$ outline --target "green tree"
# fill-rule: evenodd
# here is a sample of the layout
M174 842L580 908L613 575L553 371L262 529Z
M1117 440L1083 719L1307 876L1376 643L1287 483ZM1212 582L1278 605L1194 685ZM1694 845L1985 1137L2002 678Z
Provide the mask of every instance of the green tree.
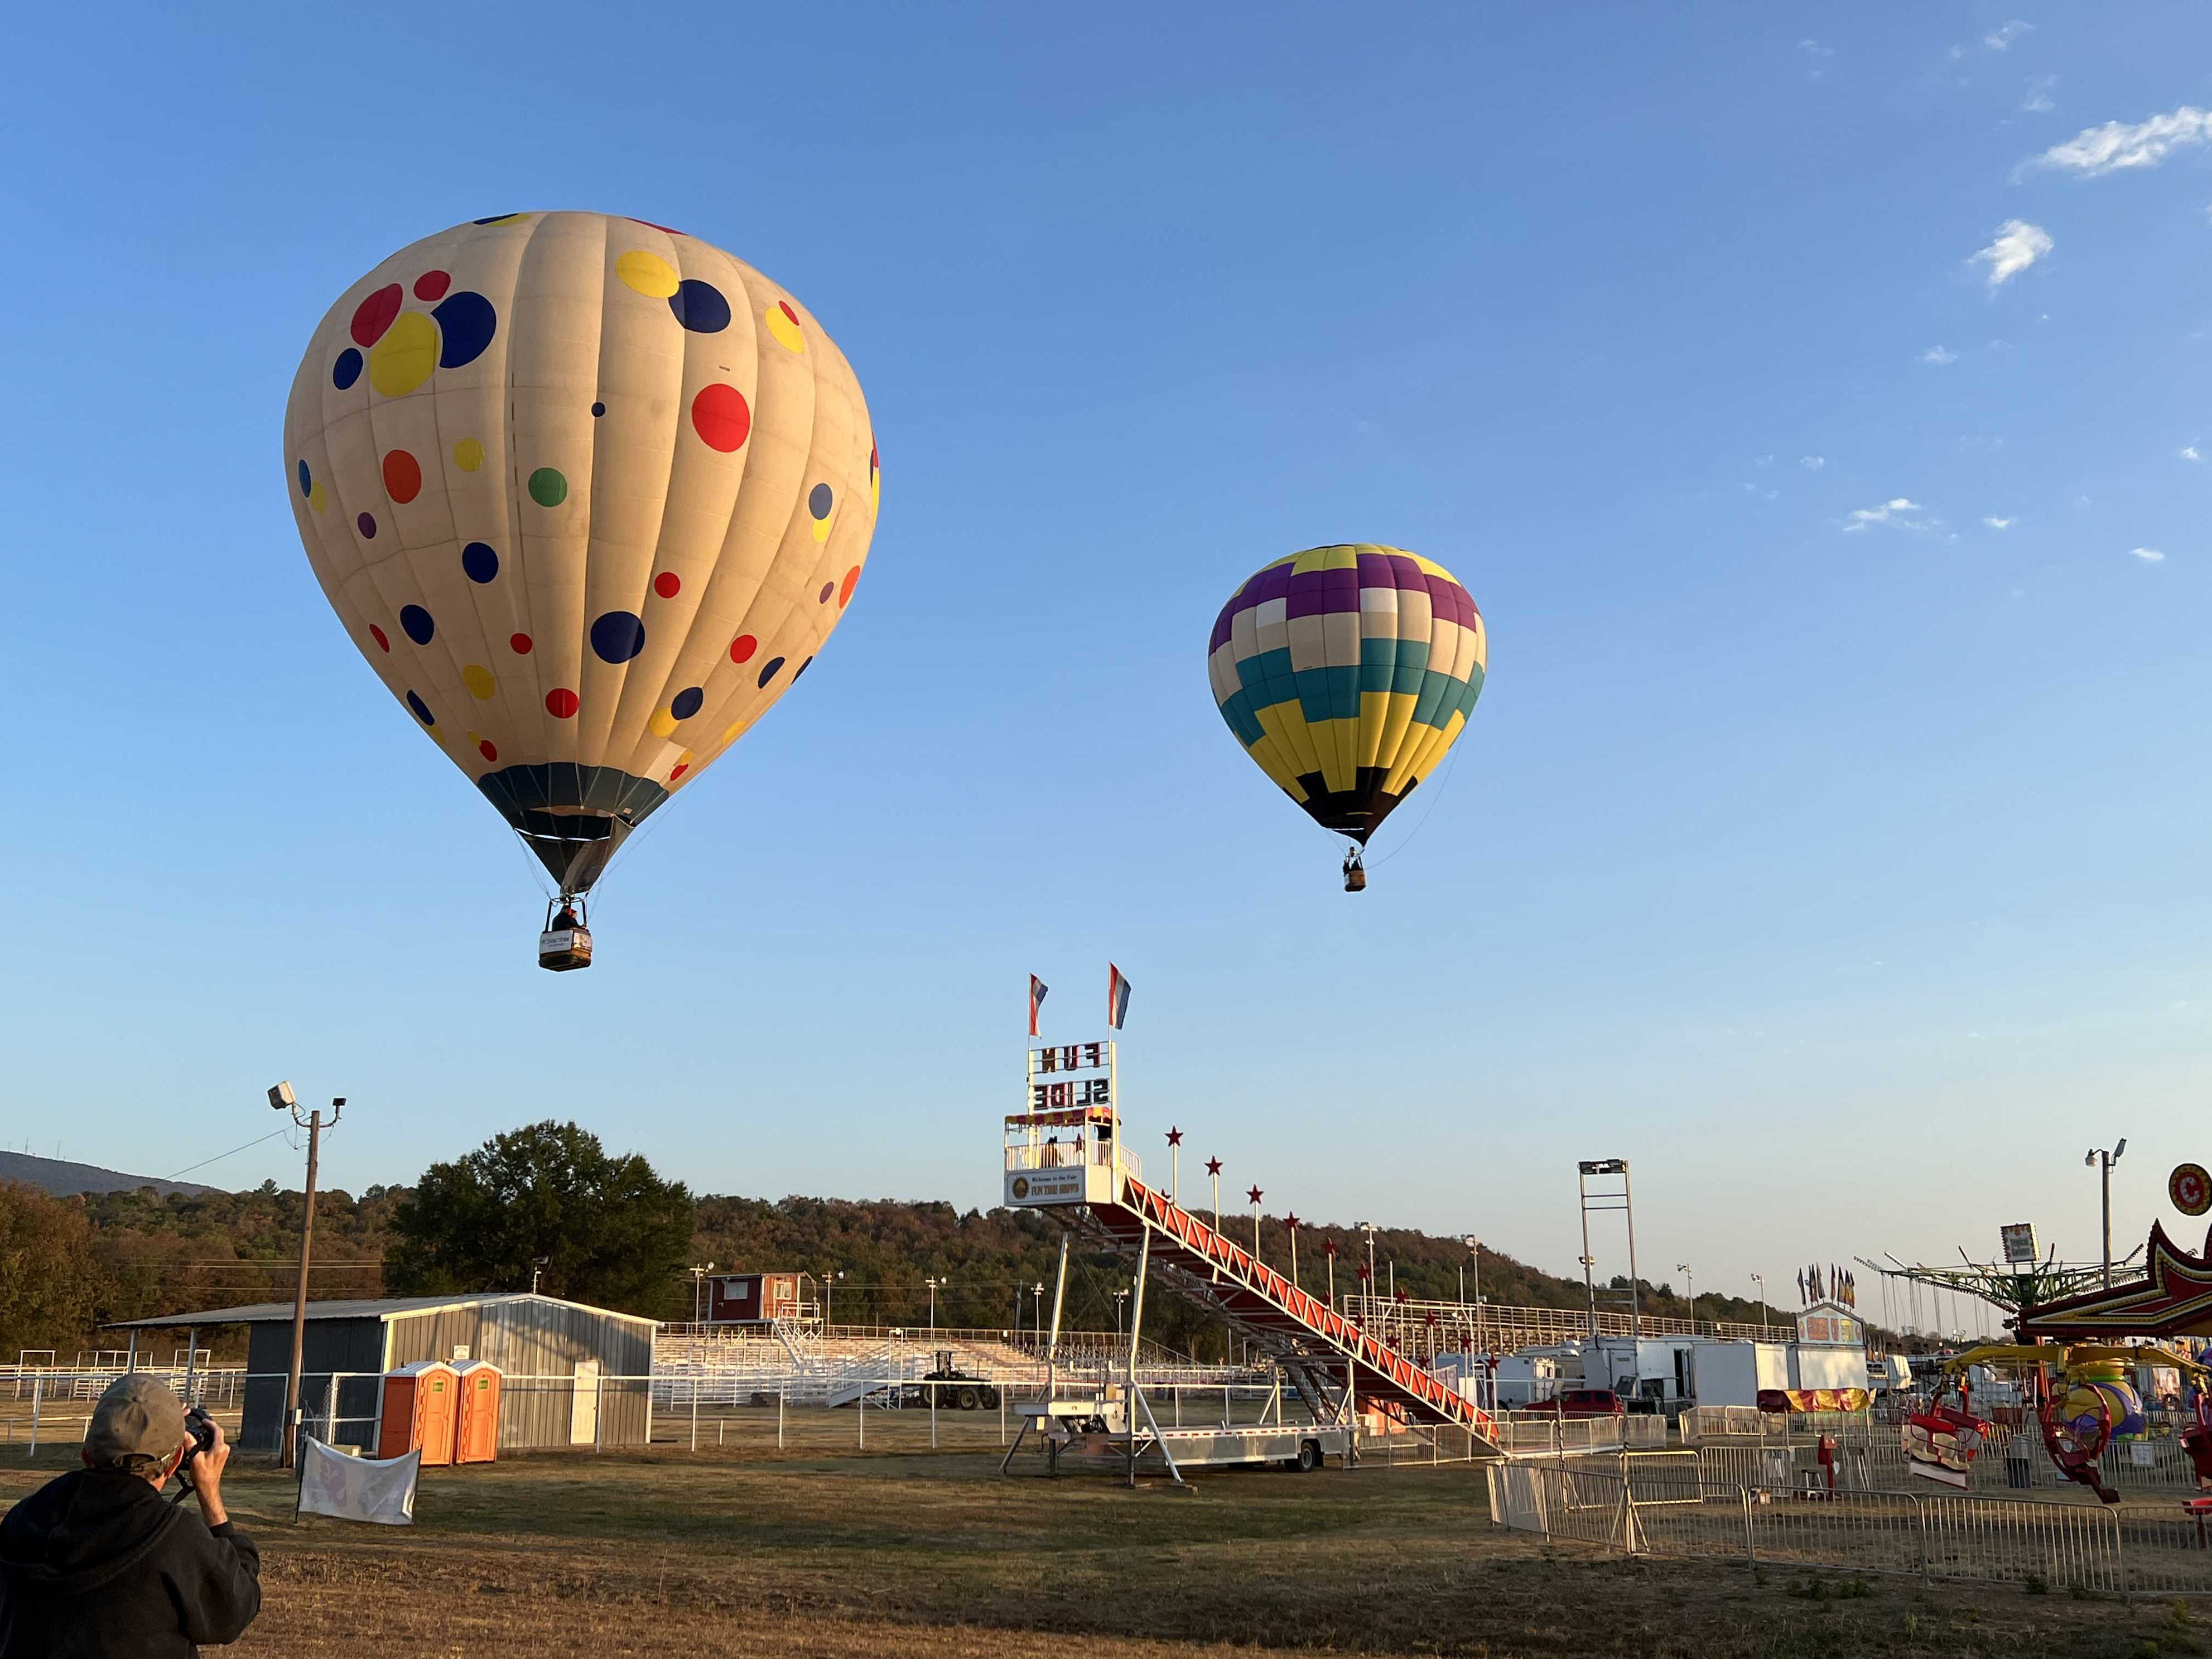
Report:
M685 1298L677 1277L690 1250L695 1202L682 1183L662 1181L643 1157L608 1155L597 1137L575 1124L548 1121L499 1135L454 1162L433 1164L392 1216L393 1240L386 1261L386 1282L399 1293L529 1290L534 1265L544 1262L538 1288L547 1294L650 1316L672 1316Z
M90 1328L101 1286L100 1274L92 1258L89 1226L82 1203L54 1197L26 1185L0 1181L0 1352L11 1359L22 1348L71 1346Z

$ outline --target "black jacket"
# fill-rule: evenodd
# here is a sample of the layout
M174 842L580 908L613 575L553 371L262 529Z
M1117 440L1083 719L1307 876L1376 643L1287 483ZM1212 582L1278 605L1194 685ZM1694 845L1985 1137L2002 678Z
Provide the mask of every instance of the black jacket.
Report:
M169 1504L145 1479L112 1469L87 1469L64 1474L15 1504L0 1522L0 1659L191 1659L198 1643L228 1644L242 1634L259 1609L258 1554L252 1542L228 1522L212 1530L184 1505Z

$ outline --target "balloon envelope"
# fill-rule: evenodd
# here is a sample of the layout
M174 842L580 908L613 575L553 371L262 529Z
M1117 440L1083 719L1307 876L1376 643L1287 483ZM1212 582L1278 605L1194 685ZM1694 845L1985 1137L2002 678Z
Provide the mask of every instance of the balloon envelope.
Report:
M398 702L471 779L568 893L586 890L628 833L728 748L804 673L854 595L875 523L878 489L873 433L860 386L841 352L798 301L744 264L695 238L630 218L560 211L501 216L446 230L394 254L348 289L319 325L294 381L283 431L289 495L310 562L349 635Z
M1319 823L1364 843L1392 809L1432 770L1457 739L1481 690L1486 659L1486 630L1470 596L1441 565L1399 550L1369 544L1315 548L1272 562L1243 584L1217 617L1209 647L1209 676L1222 716L1255 763Z

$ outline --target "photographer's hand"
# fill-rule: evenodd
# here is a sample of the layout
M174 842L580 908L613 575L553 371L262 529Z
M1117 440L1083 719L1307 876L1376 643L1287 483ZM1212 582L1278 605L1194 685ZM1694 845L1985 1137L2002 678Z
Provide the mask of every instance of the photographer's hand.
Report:
M191 1487L206 1524L210 1528L222 1525L228 1517L220 1493L221 1476L228 1462L231 1449L220 1425L213 1425L213 1443L207 1450L191 1455L186 1462Z

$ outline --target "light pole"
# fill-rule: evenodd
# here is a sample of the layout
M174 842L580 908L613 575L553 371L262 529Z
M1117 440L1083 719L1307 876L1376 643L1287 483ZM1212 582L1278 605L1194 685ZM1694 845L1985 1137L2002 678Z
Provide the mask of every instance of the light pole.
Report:
M842 1270L832 1270L825 1267L823 1276L823 1332L826 1336L831 1324L831 1294L834 1283L845 1276Z
M1031 1290L1033 1296L1032 1324L1033 1341L1041 1338L1042 1331L1041 1298L1044 1285L1040 1279L1032 1285Z
M540 1278L544 1268L550 1264L550 1256L539 1256L532 1258L532 1274L531 1288L532 1295L538 1293Z
M1116 1320L1117 1340L1122 1335L1124 1328L1124 1305L1130 1292L1128 1288L1125 1287L1114 1291L1116 1306Z
M2111 1168L2124 1154L2127 1140L2122 1136L2109 1151L2093 1149L2085 1156L2085 1166L2100 1166L2102 1263L2102 1285L2108 1290L2112 1285L2112 1266L2110 1181Z
M1677 1271L1684 1273L1688 1288L1689 1310L1689 1322L1692 1327L1691 1334L1694 1337L1696 1333L1694 1279L1690 1265L1685 1263L1677 1263Z
M933 1340L935 1334L935 1294L939 1286L947 1282L945 1279L927 1276L925 1280L929 1294L929 1325Z
M1767 1306L1765 1293L1763 1275L1754 1273L1750 1275L1759 1288L1761 1313L1762 1340L1767 1340L1769 1321Z
M1482 1299L1480 1280L1480 1243L1477 1236L1467 1235L1463 1241L1469 1251L1474 1271L1474 1333L1477 1350L1482 1352Z
M695 1264L689 1269L695 1279L695 1328L703 1323L703 1277L714 1270L715 1265L712 1261L702 1266ZM536 1274L534 1271L532 1285L533 1293L536 1289Z
M294 1314L293 1334L281 1444L281 1467L295 1468L303 1358L305 1317L319 1163L319 1135L325 1124L319 1108L302 1118L292 1085L283 1080L266 1092L273 1109L289 1111L295 1124L309 1131L300 1255ZM345 1103L345 1097L333 1097L328 1125L335 1127Z

